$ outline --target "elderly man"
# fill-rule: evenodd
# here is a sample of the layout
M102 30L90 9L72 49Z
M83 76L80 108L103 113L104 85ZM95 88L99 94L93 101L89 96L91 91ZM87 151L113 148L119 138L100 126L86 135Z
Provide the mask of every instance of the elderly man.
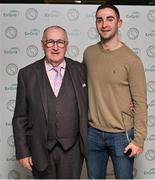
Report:
M68 178L66 179L80 178L81 171L84 157L86 157L87 149L87 90L85 68L83 64L72 60L66 57L65 56L67 50L68 40L66 31L62 27L56 26L51 26L44 30L42 41L42 46L45 54L44 58L25 67L20 70L18 76L18 83L15 110L12 123L16 150L16 156L20 164L31 171L35 178L44 179L53 179L62 178L60 179Z

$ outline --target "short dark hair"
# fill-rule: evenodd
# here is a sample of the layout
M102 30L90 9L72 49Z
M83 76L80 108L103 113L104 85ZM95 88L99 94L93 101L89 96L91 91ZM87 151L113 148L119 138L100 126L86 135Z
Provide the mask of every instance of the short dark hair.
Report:
M108 8L112 9L115 13L118 19L120 19L120 15L119 11L117 7L111 4L107 4L103 3L97 8L96 13L97 16L97 12L102 9Z

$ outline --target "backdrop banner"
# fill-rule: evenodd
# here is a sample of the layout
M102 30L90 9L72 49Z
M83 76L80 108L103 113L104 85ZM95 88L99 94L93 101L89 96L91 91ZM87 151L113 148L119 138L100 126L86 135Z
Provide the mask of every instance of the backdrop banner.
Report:
M53 25L59 25L63 27L67 30L69 38L69 47L67 52L67 56L77 61L82 61L83 53L84 49L89 45L96 43L99 39L95 26L95 12L98 5L93 5L45 4L0 4L0 78L0 157L0 178L5 179L28 179L32 178L31 172L21 167L16 160L15 155L15 150L12 129L12 123L11 125L15 104L15 100L17 84L17 76L19 69L43 57L43 52L41 46L41 41L43 30L47 27ZM134 179L155 179L155 77L155 10L154 6L122 6L118 6L123 21L123 25L119 32L120 39L126 43L141 59L144 65L147 80L148 106L148 135L145 144L144 153L136 158L134 169ZM114 178L114 173L111 161L109 159L107 178ZM86 169L83 167L82 178L86 178Z

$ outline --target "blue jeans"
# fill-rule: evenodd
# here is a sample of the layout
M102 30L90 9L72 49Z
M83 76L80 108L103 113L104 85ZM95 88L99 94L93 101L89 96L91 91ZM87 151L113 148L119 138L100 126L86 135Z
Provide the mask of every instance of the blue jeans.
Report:
M89 179L106 179L106 175L107 165L109 157L110 155L113 164L114 170L115 175L116 179L132 179L133 177L133 168L134 158L129 158L128 156L124 154L124 150L127 145L128 145L128 141L125 132L121 133L110 133L101 131L91 127L88 130L88 175ZM128 134L129 138L133 139L134 137L134 133L133 129L132 129L128 131Z

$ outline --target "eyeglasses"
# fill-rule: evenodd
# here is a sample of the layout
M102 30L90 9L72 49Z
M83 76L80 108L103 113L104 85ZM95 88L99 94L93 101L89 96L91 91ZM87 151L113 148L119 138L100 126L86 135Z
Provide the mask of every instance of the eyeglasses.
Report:
M60 39L55 41L56 40L48 39L50 40L42 41L42 42L44 45L45 46L48 48L50 48L54 46L55 44L60 48L64 48L67 43L68 42Z

